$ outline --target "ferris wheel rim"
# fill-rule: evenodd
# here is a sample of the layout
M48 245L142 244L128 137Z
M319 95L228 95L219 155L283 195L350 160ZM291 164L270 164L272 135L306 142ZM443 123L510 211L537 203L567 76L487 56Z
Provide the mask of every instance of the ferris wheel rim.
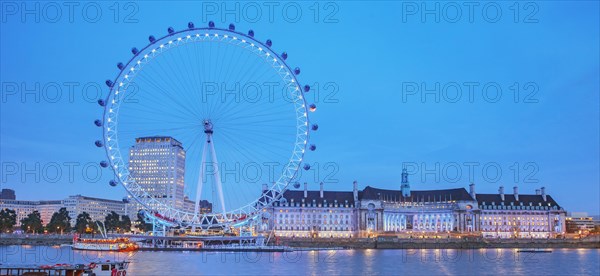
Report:
M292 80L297 91L301 95L304 118L304 138L300 140L300 123L296 115L296 126L297 130L296 137L290 160L283 168L288 172L291 165L294 172L287 176L285 183L281 184L279 180L271 185L267 191L262 193L259 197L243 206L227 212L222 215L218 213L194 214L164 204L160 204L169 210L174 217L179 218L187 215L193 219L187 221L192 225L202 226L211 220L209 226L225 226L255 217L261 213L261 209L266 208L282 197L285 191L300 169L306 150L310 134L308 112L308 105L301 85L296 75L287 62L269 46L253 37L233 30L213 27L203 28L189 28L168 34L156 39L134 54L119 72L113 82L105 101L106 105L103 114L103 122L107 123L108 112L114 104L110 101L117 91L119 82L133 63L140 60L140 56L148 51L153 45L157 45L171 37L196 32L216 33L221 32L236 35L254 43L270 54L282 64ZM130 189L115 166L117 158L123 164L125 163L120 152L121 148L117 138L111 143L109 136L110 128L103 123L103 132L104 148L114 175L130 196L148 210L152 210L148 204L151 200L144 201ZM253 212L246 212L247 207L252 207ZM113 149L109 148L110 143L117 145ZM127 172L129 172L128 166L123 166ZM279 179L286 175L283 171ZM296 113L298 115L298 108L294 108ZM116 157L111 151L116 151ZM302 145L297 141L303 140ZM291 158L297 157L296 162ZM262 198L266 202L261 202ZM183 223L182 219L178 223ZM294 104L298 103L297 99ZM301 148L297 149L300 144Z

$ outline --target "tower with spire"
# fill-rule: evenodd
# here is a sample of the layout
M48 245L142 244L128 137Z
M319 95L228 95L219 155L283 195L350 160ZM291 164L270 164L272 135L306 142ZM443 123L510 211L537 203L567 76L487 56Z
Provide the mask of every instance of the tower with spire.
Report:
M408 180L408 174L406 168L403 168L402 173L401 190L403 197L410 197L410 186Z

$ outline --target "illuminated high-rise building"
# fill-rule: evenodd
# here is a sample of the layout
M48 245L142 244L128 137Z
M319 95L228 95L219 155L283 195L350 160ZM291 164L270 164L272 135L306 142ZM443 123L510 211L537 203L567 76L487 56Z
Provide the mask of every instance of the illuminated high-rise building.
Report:
M131 148L129 154L129 169L131 176L136 182L150 196L156 198L161 202L167 205L180 210L184 208L184 186L185 164L186 153L181 143L177 140L171 137L163 136L156 136L152 137L144 137L136 138L136 142ZM128 212L132 218L143 207L136 202L132 202L128 208ZM151 209L160 211L159 206L149 206Z

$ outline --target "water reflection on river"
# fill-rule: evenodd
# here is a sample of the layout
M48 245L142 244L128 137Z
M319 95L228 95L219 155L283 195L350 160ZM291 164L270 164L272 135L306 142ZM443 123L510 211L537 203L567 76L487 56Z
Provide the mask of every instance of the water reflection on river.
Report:
M497 275L526 274L544 275L570 274L600 275L600 249L554 249L553 253L519 253L514 249L484 249L464 250L442 249L402 250L375 250L305 251L282 253L248 252L244 253L210 252L150 252L116 253L81 251L73 251L68 247L28 246L0 246L0 264L24 264L86 263L104 261L111 259L132 261L127 275L203 275L226 274L277 274L281 275L316 274L322 275L375 274L444 275L451 274L472 275L491 274Z

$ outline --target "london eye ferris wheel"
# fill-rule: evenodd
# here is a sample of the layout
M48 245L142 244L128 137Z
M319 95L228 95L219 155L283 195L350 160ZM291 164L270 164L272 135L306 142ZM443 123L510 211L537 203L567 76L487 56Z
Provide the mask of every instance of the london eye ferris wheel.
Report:
M165 225L207 228L218 226L223 227L242 224L259 216L266 207L278 200L301 168L308 170L310 166L302 163L306 150L316 150L316 145L309 144L310 132L319 128L310 122L308 113L316 111L316 104L308 103L305 95L310 91L310 86L299 83L300 68L290 68L286 62L288 54L274 52L272 40L259 41L252 30L246 33L238 32L232 23L226 28L218 28L210 21L208 27L196 27L191 21L186 29L177 31L170 27L164 37L150 36L147 47L131 49L133 56L127 63L118 63L119 72L114 80L105 81L110 91L107 97L97 102L104 108L103 118L95 121L95 125L102 128L103 138L95 142L96 146L105 148L107 160L101 162L101 167L110 167L114 172L115 179L110 182L111 186L121 184L132 199L139 203L146 215ZM157 159L161 155L177 154L173 152L136 152L136 143L145 138L167 137L181 145L179 155L167 160ZM179 184L183 186L188 206L173 203L173 196L182 199L182 194L161 191L158 187L171 187ZM199 204L204 200L212 202L212 211L202 211ZM180 160L184 165L179 172L174 160ZM171 175L179 173L181 182ZM142 157L142 163L132 163Z

